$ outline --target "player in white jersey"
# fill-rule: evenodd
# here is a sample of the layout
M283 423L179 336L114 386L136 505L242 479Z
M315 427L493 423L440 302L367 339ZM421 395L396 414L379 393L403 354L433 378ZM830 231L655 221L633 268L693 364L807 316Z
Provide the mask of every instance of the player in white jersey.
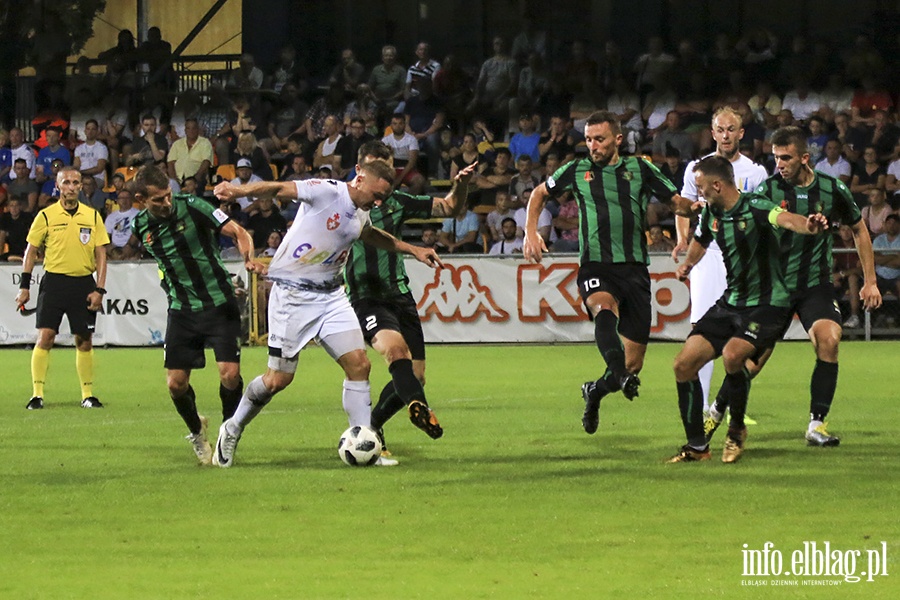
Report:
M344 370L343 405L351 426L370 426L371 408L369 381L370 365L358 319L342 288L343 269L354 241L358 239L382 249L410 254L429 266L443 266L434 250L412 246L372 226L367 212L377 200L384 200L392 193L393 169L382 161L357 166L357 177L349 184L332 180L312 180L280 182L260 182L237 186L227 182L218 184L214 191L218 199L232 201L243 196L256 197L274 195L303 203L270 264L267 275L273 284L268 306L269 328L269 355L267 372L249 383L233 416L220 426L213 463L222 467L231 467L235 448L244 428L276 394L290 384L296 371L299 351L314 338ZM397 464L382 457L379 464Z
M712 136L716 143L715 155L722 156L730 161L734 170L735 183L740 193L753 191L769 176L765 168L740 153L739 143L744 133L740 114L730 107L722 107L715 112L712 119ZM690 281L691 311L690 320L693 325L710 309L726 290L726 271L721 251L713 240L702 260L691 270ZM678 254L685 251L690 240L690 223L688 218L676 216L677 244L671 256L678 263ZM698 371L703 393L704 411L708 410L710 384L713 373L713 362L709 362ZM695 202L700 199L693 176L686 176L681 194ZM685 172L689 174L699 159L688 164Z

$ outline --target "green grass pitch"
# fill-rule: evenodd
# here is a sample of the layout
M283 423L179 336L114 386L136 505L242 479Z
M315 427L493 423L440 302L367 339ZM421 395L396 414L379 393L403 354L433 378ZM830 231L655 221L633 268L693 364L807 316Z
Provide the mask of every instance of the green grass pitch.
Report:
M745 456L734 466L720 463L722 432L713 440L714 461L700 464L664 465L683 442L671 366L678 344L650 344L639 398L629 403L620 394L603 400L599 433L589 437L581 429L581 383L602 373L597 349L587 345L429 347L427 394L445 429L445 437L433 442L400 415L385 428L389 445L401 464L394 468L351 469L340 462L335 446L347 423L340 401L341 371L319 348L303 353L297 378L245 432L232 470L196 467L183 425L167 397L160 349L97 349L96 392L106 409L80 409L72 349L53 350L43 411L27 411L30 351L3 350L4 401L0 407L0 599L348 598L385 599L428 598L886 598L900 598L900 542L898 449L898 343L843 343L840 380L829 429L844 438L840 448L810 448L805 445L809 380L814 358L809 343L783 343L752 389L748 413L760 423L751 427ZM835 586L774 587L776 577L743 577L742 551L771 543L789 559L807 540L845 551L877 548L887 541L888 576ZM213 443L221 419L214 368L194 373L199 408L209 417ZM264 371L266 350L255 347L243 353L245 381ZM389 376L380 358L371 353L375 398ZM764 579L766 588L747 586Z

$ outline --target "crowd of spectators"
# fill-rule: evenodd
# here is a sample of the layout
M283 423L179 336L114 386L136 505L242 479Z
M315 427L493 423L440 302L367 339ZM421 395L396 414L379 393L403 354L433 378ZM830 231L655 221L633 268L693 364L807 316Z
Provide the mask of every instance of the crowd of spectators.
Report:
M654 36L635 60L627 60L615 42L570 41L562 61L548 56L548 35L529 20L512 40L494 36L491 55L481 64L463 65L454 55L438 56L426 40L409 49L385 45L378 56L357 56L353 48L344 48L331 66L309 70L293 47L286 44L273 65L261 65L246 52L232 71L220 75L205 89L180 90L170 61L171 47L154 27L139 48L130 32L122 31L116 46L93 59L81 58L62 93L50 94L34 120L35 138L27 143L21 129L0 130L0 244L8 261L20 258L30 217L58 196L53 175L61 165L74 164L83 174L82 200L103 212L118 249L110 258L139 258L140 248L121 244L135 210L126 184L138 167L154 164L168 175L173 191L207 194L217 180L353 178L356 152L363 142L379 138L394 149L396 185L414 193L433 192L468 164L479 162L466 214L428 225L420 242L448 252L520 252L526 202L531 191L559 166L584 153L583 122L594 110L609 109L619 115L624 131L621 154L644 154L681 188L686 162L713 150L709 121L714 110L729 104L743 116L744 133L739 150L772 171L770 136L780 126L795 124L808 130L811 166L845 181L856 197L874 239L895 244L890 232L900 204L900 137L896 89L899 52L882 52L863 34L836 51L832 40L812 40L800 34L786 41L760 29L736 41L721 33L705 53L689 38L669 46ZM297 210L269 199L249 198L223 208L251 230L259 252L268 253ZM551 251L577 251L578 208L570 196L549 202L538 227ZM652 250L667 251L671 245L669 222L665 214L655 216L646 233ZM106 64L105 75L92 74L90 64Z

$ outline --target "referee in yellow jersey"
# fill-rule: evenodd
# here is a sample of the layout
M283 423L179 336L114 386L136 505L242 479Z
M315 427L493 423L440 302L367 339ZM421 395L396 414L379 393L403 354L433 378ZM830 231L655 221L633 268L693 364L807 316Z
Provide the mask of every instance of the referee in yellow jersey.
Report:
M43 388L49 364L49 353L54 343L63 315L67 316L76 344L76 368L81 386L82 408L99 408L103 406L93 394L93 359L92 340L97 312L101 307L107 269L106 246L110 241L101 216L96 210L78 202L82 174L72 166L66 166L57 173L57 185L60 192L59 201L40 211L36 216L29 231L20 288L15 301L21 308L29 301L32 271L40 248L44 250L44 276L40 283L37 306L38 339L33 351L31 363L33 396L25 407L30 410L43 408Z

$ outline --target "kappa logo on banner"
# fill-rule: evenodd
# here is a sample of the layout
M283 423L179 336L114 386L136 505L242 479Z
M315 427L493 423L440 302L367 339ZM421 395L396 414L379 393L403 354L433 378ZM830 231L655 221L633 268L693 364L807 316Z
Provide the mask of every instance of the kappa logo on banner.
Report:
M448 264L442 269L436 270L433 282L425 286L422 297L418 304L418 311L422 321L428 321L433 315L443 322L473 322L483 315L490 322L501 322L509 320L509 314L497 306L489 288L480 284L476 271L470 266L456 267Z
M519 317L522 322L544 322L549 316L552 321L566 322L587 321L588 317L577 291L577 281L578 265L574 263L555 263L548 266L538 264L519 265L517 276Z

